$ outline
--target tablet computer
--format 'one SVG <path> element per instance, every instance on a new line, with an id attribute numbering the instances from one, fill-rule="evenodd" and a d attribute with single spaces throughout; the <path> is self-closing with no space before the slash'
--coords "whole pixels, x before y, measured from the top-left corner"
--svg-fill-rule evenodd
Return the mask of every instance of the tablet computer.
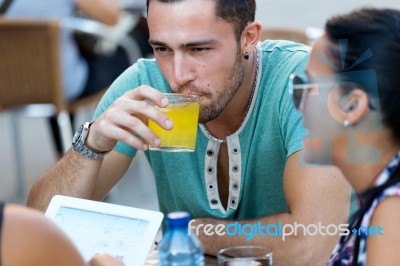
<path id="1" fill-rule="evenodd" d="M 45 215 L 55 222 L 70 238 L 87 262 L 97 253 L 106 253 L 121 258 L 125 265 L 130 266 L 143 265 L 152 246 L 163 219 L 163 214 L 159 212 L 96 201 L 88 200 L 66 196 L 56 195 L 52 199 L 46 211 Z"/>

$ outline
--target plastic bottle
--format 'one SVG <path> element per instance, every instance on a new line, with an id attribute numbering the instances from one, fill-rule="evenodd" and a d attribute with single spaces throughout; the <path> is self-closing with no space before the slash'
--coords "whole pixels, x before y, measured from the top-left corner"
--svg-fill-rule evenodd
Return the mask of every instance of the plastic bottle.
<path id="1" fill-rule="evenodd" d="M 194 234 L 188 234 L 188 224 L 190 220 L 190 215 L 186 212 L 172 212 L 167 215 L 167 231 L 162 240 L 158 246 L 159 264 L 161 266 L 203 266 L 204 264 L 203 247 L 201 243 Z"/>

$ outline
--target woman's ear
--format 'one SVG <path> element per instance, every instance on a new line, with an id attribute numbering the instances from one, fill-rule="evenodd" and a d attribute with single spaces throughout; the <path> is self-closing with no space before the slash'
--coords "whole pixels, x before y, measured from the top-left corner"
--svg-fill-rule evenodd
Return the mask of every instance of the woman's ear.
<path id="1" fill-rule="evenodd" d="M 349 125 L 354 125 L 362 121 L 367 115 L 369 111 L 369 99 L 368 95 L 365 91 L 361 89 L 356 87 L 349 92 L 345 93 L 338 87 L 331 91 L 328 97 L 328 108 L 330 113 L 335 120 L 343 125 L 344 120 Z"/>
<path id="2" fill-rule="evenodd" d="M 358 88 L 351 91 L 346 102 L 344 107 L 343 110 L 345 113 L 345 118 L 349 123 L 350 125 L 354 125 L 362 121 L 367 115 L 369 111 L 369 98 L 366 92 Z"/>
<path id="3" fill-rule="evenodd" d="M 262 28 L 262 26 L 260 22 L 255 21 L 248 24 L 243 31 L 241 39 L 242 50 L 251 51 L 252 51 L 259 41 L 261 36 Z"/>

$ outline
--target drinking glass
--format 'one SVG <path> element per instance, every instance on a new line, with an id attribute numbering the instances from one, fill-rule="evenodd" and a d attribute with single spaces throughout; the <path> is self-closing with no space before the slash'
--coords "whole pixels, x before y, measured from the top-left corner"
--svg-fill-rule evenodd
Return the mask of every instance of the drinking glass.
<path id="1" fill-rule="evenodd" d="M 160 138 L 161 142 L 159 147 L 150 146 L 149 149 L 152 150 L 172 152 L 193 152 L 195 149 L 196 138 L 197 134 L 199 110 L 200 105 L 199 100 L 199 96 L 195 95 L 180 94 L 174 93 L 163 93 L 169 99 L 169 104 L 166 108 L 155 107 L 157 108 L 168 116 L 173 122 L 173 128 L 170 130 L 166 130 L 162 128 L 152 120 L 149 120 L 148 127 Z"/>

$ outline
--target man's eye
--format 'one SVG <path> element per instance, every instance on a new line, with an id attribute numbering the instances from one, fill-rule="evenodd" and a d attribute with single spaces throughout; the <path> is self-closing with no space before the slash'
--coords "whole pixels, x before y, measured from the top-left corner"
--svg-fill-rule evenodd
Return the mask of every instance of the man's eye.
<path id="1" fill-rule="evenodd" d="M 168 51 L 168 49 L 164 47 L 156 47 L 153 49 L 157 52 L 164 52 Z"/>
<path id="2" fill-rule="evenodd" d="M 192 48 L 192 51 L 197 52 L 201 52 L 211 50 L 209 48 L 201 47 L 196 47 Z"/>

